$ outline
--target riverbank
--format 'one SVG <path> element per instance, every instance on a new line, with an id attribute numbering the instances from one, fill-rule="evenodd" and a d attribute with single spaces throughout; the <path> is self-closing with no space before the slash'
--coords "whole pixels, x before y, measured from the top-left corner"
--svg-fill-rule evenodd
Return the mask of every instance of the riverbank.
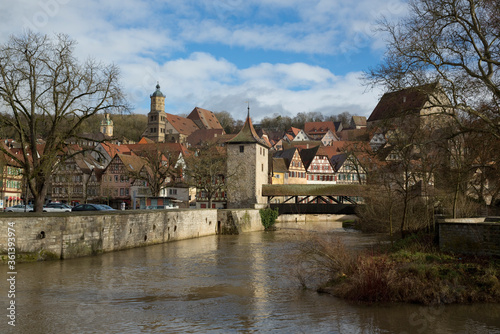
<path id="1" fill-rule="evenodd" d="M 391 245 L 381 244 L 369 250 L 354 252 L 346 247 L 339 239 L 326 239 L 317 235 L 302 245 L 300 252 L 302 260 L 308 264 L 308 268 L 318 268 L 317 265 L 322 266 L 321 272 L 329 279 L 322 283 L 318 290 L 344 299 L 361 302 L 395 302 L 416 303 L 425 305 L 440 304 L 490 302 L 500 303 L 500 259 L 491 257 L 467 256 L 439 251 L 433 240 L 433 236 L 421 234 L 400 240 Z"/>

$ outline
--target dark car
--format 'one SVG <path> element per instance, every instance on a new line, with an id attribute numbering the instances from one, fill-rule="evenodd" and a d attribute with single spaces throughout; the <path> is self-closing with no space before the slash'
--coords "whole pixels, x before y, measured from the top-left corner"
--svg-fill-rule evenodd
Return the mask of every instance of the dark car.
<path id="1" fill-rule="evenodd" d="M 114 210 L 114 209 L 106 205 L 94 204 L 81 204 L 72 208 L 72 210 L 73 212 L 78 211 L 109 211 Z"/>

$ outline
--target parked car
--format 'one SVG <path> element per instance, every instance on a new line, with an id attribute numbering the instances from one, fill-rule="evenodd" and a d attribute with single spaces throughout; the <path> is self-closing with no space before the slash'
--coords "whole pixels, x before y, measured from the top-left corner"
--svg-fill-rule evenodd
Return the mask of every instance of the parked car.
<path id="1" fill-rule="evenodd" d="M 25 206 L 24 204 L 18 204 L 4 209 L 5 212 L 33 212 L 33 206 L 29 204 Z"/>
<path id="2" fill-rule="evenodd" d="M 81 204 L 74 207 L 72 209 L 73 212 L 78 211 L 107 211 L 116 210 L 106 205 L 97 204 L 93 204 L 87 203 L 89 204 Z"/>
<path id="3" fill-rule="evenodd" d="M 180 208 L 177 206 L 168 205 L 164 206 L 147 206 L 146 209 L 148 210 L 165 209 L 176 209 Z"/>
<path id="4" fill-rule="evenodd" d="M 115 209 L 110 206 L 103 204 L 99 204 L 99 206 L 100 206 L 107 210 L 117 210 Z"/>
<path id="5" fill-rule="evenodd" d="M 73 210 L 72 209 L 69 205 L 61 203 L 50 203 L 48 204 L 43 206 L 43 212 L 70 212 Z"/>

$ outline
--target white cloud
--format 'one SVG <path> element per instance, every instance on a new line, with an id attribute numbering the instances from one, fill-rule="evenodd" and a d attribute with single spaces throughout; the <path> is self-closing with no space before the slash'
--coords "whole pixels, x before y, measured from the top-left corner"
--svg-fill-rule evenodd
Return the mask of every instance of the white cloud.
<path id="1" fill-rule="evenodd" d="M 149 101 L 148 97 L 154 90 L 156 83 L 153 78 L 153 72 L 160 82 L 162 92 L 166 95 L 167 111 L 174 114 L 187 113 L 196 106 L 216 111 L 228 111 L 236 119 L 243 119 L 246 112 L 246 101 L 250 101 L 253 119 L 259 120 L 263 117 L 277 113 L 292 116 L 300 112 L 320 111 L 330 115 L 346 111 L 354 114 L 367 116 L 374 107 L 378 99 L 379 91 L 365 93 L 365 87 L 360 84 L 361 72 L 350 73 L 344 76 L 336 76 L 327 69 L 302 63 L 284 64 L 262 64 L 242 69 L 224 59 L 218 59 L 206 53 L 194 53 L 187 58 L 168 61 L 160 67 L 155 67 L 154 63 L 150 64 L 148 80 L 144 80 L 144 73 L 140 72 L 140 66 L 136 65 L 130 74 L 137 77 L 133 82 L 144 82 L 141 86 L 146 91 L 145 96 L 138 93 L 136 103 L 146 112 Z M 150 87 L 145 87 L 146 82 Z"/>
<path id="2" fill-rule="evenodd" d="M 274 113 L 293 115 L 299 112 L 318 111 L 329 113 L 346 111 L 366 116 L 376 104 L 379 92 L 363 94 L 365 89 L 360 83 L 358 70 L 348 73 L 333 73 L 326 63 L 314 62 L 315 56 L 344 54 L 347 62 L 351 53 L 369 52 L 369 48 L 378 48 L 383 45 L 380 36 L 375 36 L 371 30 L 372 25 L 381 14 L 398 17 L 405 12 L 404 0 L 362 0 L 355 2 L 335 0 L 233 0 L 211 1 L 187 0 L 183 1 L 165 0 L 160 1 L 130 0 L 87 1 L 65 0 L 21 0 L 13 2 L 0 1 L 0 43 L 5 42 L 9 34 L 18 34 L 26 27 L 45 33 L 65 32 L 78 42 L 77 51 L 80 58 L 92 56 L 107 63 L 116 63 L 122 70 L 122 81 L 132 103 L 137 106 L 137 111 L 145 113 L 149 108 L 149 98 L 158 80 L 166 97 L 168 112 L 186 113 L 196 106 L 231 112 L 235 118 L 242 119 L 246 111 L 245 101 L 251 101 L 252 115 L 258 119 Z M 289 59 L 240 63 L 238 57 L 221 56 L 212 51 L 221 45 L 238 50 L 243 57 L 245 50 L 259 51 L 274 50 L 290 55 Z M 211 49 L 204 49 L 208 44 Z"/>

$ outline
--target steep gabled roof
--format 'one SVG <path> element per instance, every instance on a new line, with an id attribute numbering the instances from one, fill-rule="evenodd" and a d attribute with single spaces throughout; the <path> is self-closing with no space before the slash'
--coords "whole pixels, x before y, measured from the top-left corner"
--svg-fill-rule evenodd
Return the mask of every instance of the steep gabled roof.
<path id="1" fill-rule="evenodd" d="M 386 93 L 384 94 L 368 119 L 368 122 L 383 120 L 403 116 L 410 114 L 419 113 L 423 108 L 426 102 L 429 101 L 429 94 L 435 92 L 439 85 L 437 82 L 420 86 L 408 88 L 393 92 Z"/>
<path id="2" fill-rule="evenodd" d="M 138 156 L 127 155 L 123 154 L 118 154 L 114 157 L 116 157 L 121 160 L 125 168 L 130 172 L 139 172 L 145 164 L 145 160 L 142 158 Z"/>
<path id="3" fill-rule="evenodd" d="M 273 172 L 282 173 L 287 172 L 288 170 L 288 166 L 284 158 L 274 158 L 274 156 L 272 160 L 273 164 Z"/>
<path id="4" fill-rule="evenodd" d="M 287 133 L 292 135 L 294 137 L 298 135 L 301 130 L 301 129 L 293 127 L 289 127 L 291 128 L 288 130 L 287 129 Z"/>
<path id="5" fill-rule="evenodd" d="M 335 130 L 336 132 L 341 131 L 343 128 L 342 122 L 340 121 L 336 121 L 334 122 Z"/>
<path id="6" fill-rule="evenodd" d="M 138 143 L 136 144 L 151 144 L 156 142 L 146 137 L 142 137 Z"/>
<path id="7" fill-rule="evenodd" d="M 254 128 L 248 110 L 248 114 L 244 126 L 236 136 L 227 142 L 229 144 L 244 144 L 257 143 L 265 147 L 269 148 L 268 144 L 259 137 L 256 132 Z"/>
<path id="8" fill-rule="evenodd" d="M 366 126 L 367 124 L 367 120 L 365 116 L 352 116 L 351 120 L 351 124 L 355 126 Z"/>
<path id="9" fill-rule="evenodd" d="M 212 129 L 222 129 L 222 127 L 214 113 L 208 110 L 196 107 L 192 111 L 192 112 L 186 117 L 196 123 L 199 128 Z"/>
<path id="10" fill-rule="evenodd" d="M 344 163 L 347 159 L 347 154 L 343 153 L 342 153 L 332 157 L 330 160 L 332 166 L 335 172 L 339 172 L 337 171 L 342 167 Z"/>
<path id="11" fill-rule="evenodd" d="M 281 150 L 274 153 L 273 155 L 273 159 L 276 158 L 280 158 L 284 159 L 285 164 L 287 168 L 288 169 L 295 153 L 297 149 L 297 148 L 293 147 L 295 148 L 290 148 L 285 150 Z"/>
<path id="12" fill-rule="evenodd" d="M 310 165 L 317 153 L 319 148 L 319 146 L 314 147 L 309 149 L 303 149 L 299 151 L 300 156 L 303 164 L 306 170 L 308 169 Z"/>
<path id="13" fill-rule="evenodd" d="M 180 116 L 167 113 L 167 119 L 171 126 L 175 128 L 176 131 L 183 135 L 189 136 L 190 134 L 199 129 L 197 125 L 190 119 L 186 118 Z"/>

